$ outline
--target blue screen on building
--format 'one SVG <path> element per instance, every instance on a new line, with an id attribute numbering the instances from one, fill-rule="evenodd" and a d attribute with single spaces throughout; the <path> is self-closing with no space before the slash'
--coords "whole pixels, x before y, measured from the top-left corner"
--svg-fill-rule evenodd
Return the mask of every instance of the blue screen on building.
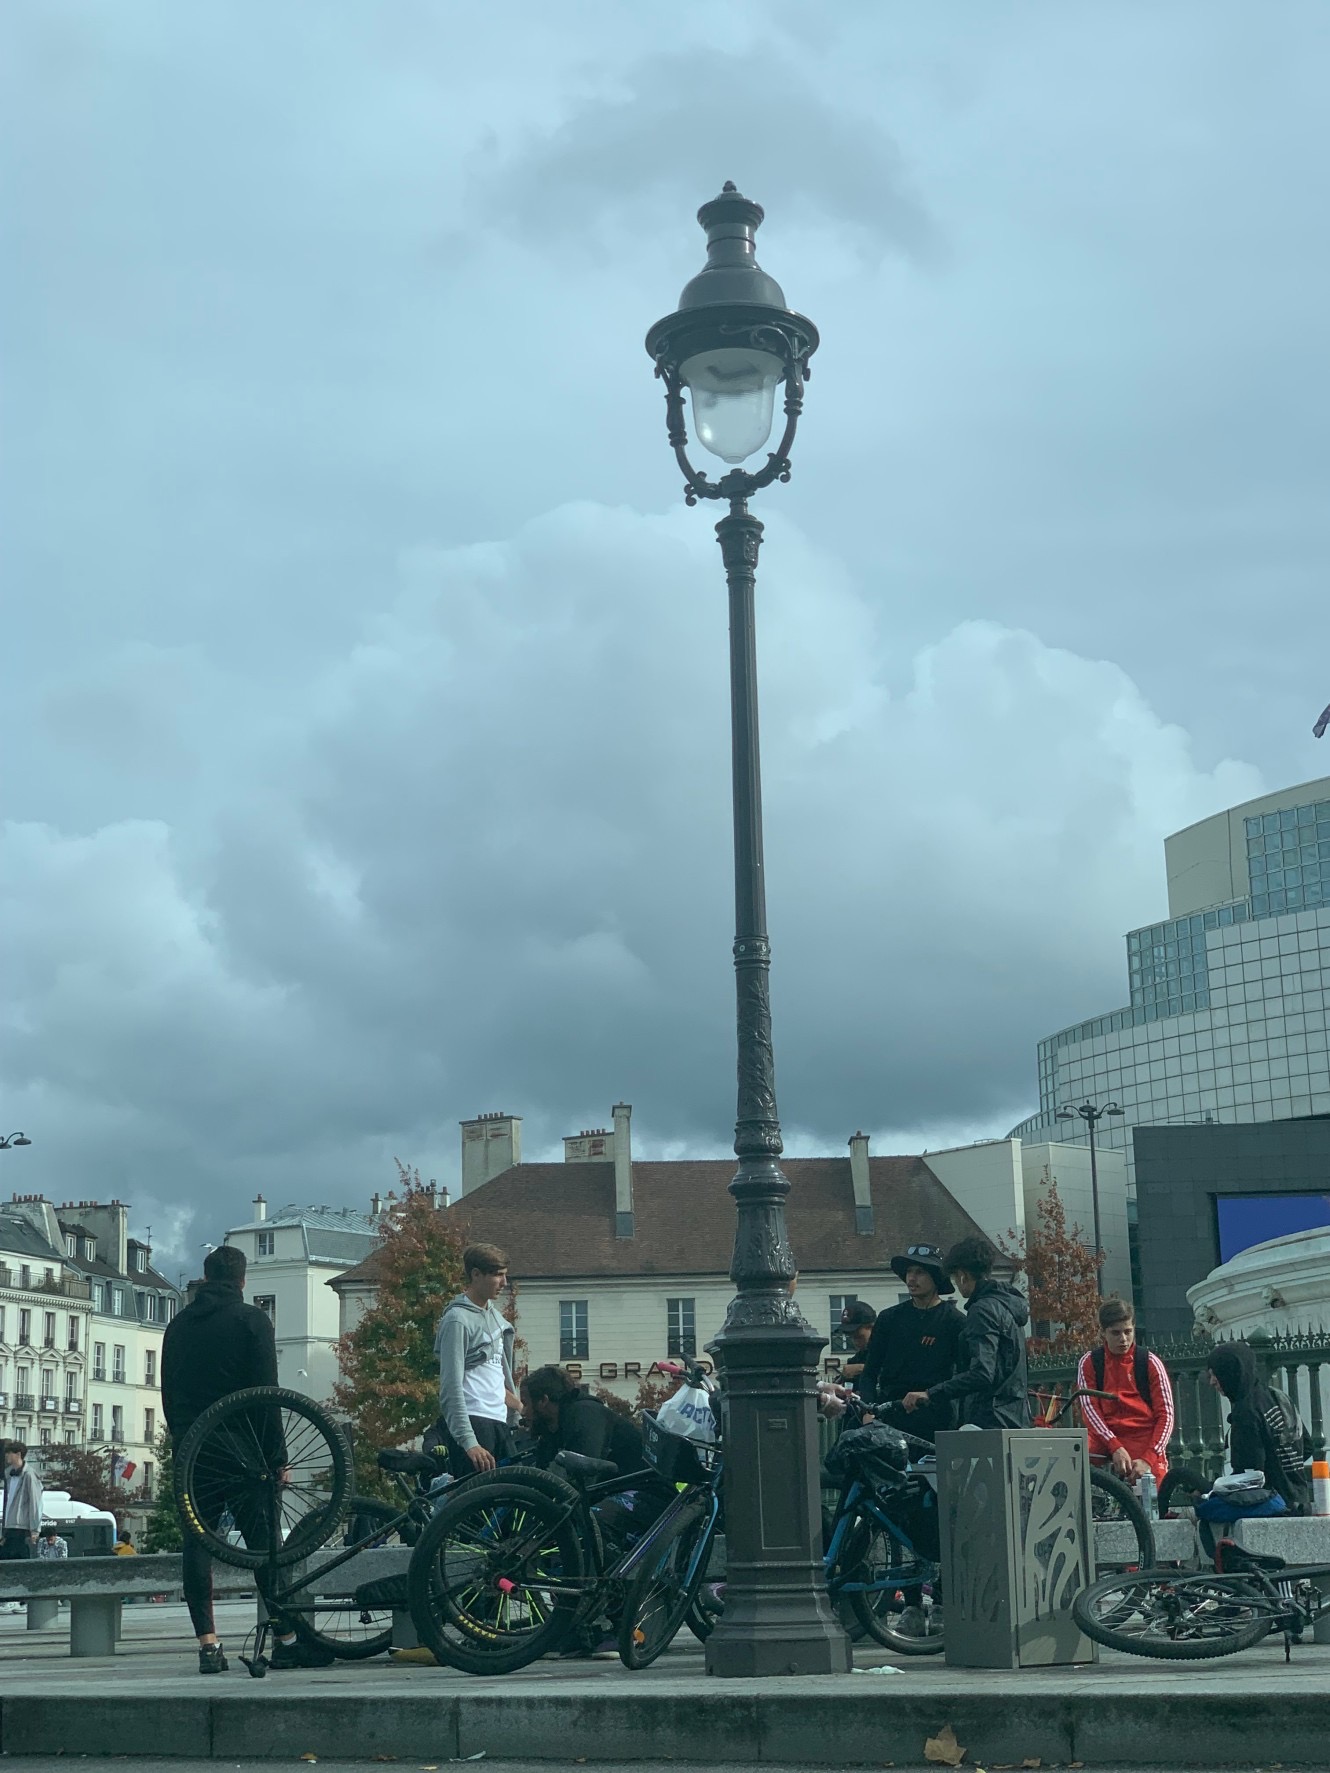
<path id="1" fill-rule="evenodd" d="M 1216 1196 L 1216 1205 L 1221 1263 L 1225 1262 L 1241 1251 L 1261 1242 L 1302 1231 L 1330 1226 L 1330 1194 L 1297 1193 L 1288 1195 Z"/>

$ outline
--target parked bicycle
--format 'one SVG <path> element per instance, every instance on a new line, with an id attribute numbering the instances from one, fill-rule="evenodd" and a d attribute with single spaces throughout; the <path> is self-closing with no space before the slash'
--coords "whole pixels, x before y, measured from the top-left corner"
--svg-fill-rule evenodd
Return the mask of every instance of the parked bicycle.
<path id="1" fill-rule="evenodd" d="M 1088 1636 L 1108 1648 L 1159 1660 L 1213 1660 L 1251 1648 L 1276 1631 L 1282 1635 L 1286 1661 L 1290 1659 L 1292 1646 L 1330 1610 L 1330 1564 L 1290 1565 L 1280 1558 L 1249 1553 L 1229 1541 L 1219 1541 L 1214 1572 L 1190 1573 L 1157 1569 L 1103 1579 L 1083 1591 L 1073 1602 L 1074 1617 Z"/>
<path id="2" fill-rule="evenodd" d="M 349 1445 L 338 1424 L 317 1404 L 300 1394 L 275 1386 L 233 1392 L 206 1410 L 185 1435 L 175 1457 L 175 1494 L 185 1527 L 203 1539 L 213 1558 L 252 1571 L 267 1611 L 289 1622 L 299 1638 L 344 1660 L 362 1660 L 384 1652 L 391 1644 L 393 1595 L 330 1594 L 332 1574 L 362 1551 L 394 1543 L 408 1547 L 418 1540 L 438 1503 L 435 1487 L 446 1477 L 444 1462 L 428 1454 L 389 1448 L 378 1455 L 379 1468 L 390 1475 L 403 1494 L 403 1506 L 352 1495 Z M 267 1673 L 270 1623 L 258 1626 L 253 1654 L 241 1659 L 253 1677 Z M 314 1555 L 331 1541 L 336 1548 L 322 1561 Z"/>
<path id="3" fill-rule="evenodd" d="M 512 1672 L 572 1644 L 580 1631 L 617 1619 L 619 1654 L 628 1667 L 647 1667 L 676 1633 L 691 1602 L 719 1511 L 720 1452 L 662 1431 L 649 1414 L 643 1422 L 649 1465 L 625 1477 L 609 1462 L 561 1451 L 547 1470 L 520 1465 L 470 1481 L 441 1506 L 421 1536 L 411 1561 L 409 1587 L 412 1616 L 418 1636 L 439 1660 L 467 1672 L 489 1675 Z M 702 1369 L 688 1369 L 687 1383 L 704 1385 Z"/>

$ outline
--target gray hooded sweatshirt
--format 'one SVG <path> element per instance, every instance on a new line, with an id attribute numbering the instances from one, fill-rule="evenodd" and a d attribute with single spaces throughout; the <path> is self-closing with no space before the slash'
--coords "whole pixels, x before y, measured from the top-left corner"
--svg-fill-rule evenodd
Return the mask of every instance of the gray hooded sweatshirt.
<path id="1" fill-rule="evenodd" d="M 477 1445 L 465 1401 L 463 1386 L 465 1371 L 483 1366 L 488 1357 L 489 1345 L 496 1331 L 500 1334 L 504 1383 L 509 1392 L 514 1390 L 512 1366 L 514 1330 L 493 1303 L 479 1307 L 464 1292 L 452 1300 L 442 1314 L 433 1344 L 440 1363 L 440 1415 L 452 1436 L 465 1451 Z"/>

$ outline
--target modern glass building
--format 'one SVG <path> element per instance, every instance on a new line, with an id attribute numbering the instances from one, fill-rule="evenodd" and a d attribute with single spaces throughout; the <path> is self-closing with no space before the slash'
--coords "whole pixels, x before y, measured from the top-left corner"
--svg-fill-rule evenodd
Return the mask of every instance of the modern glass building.
<path id="1" fill-rule="evenodd" d="M 1086 1101 L 1120 1104 L 1124 1117 L 1102 1119 L 1096 1133 L 1100 1144 L 1124 1150 L 1134 1187 L 1134 1125 L 1258 1122 L 1330 1115 L 1330 1023 L 1326 1007 L 1330 976 L 1330 781 L 1328 777 L 1245 803 L 1174 834 L 1165 841 L 1169 917 L 1126 935 L 1129 1004 L 1057 1032 L 1038 1044 L 1040 1111 L 1012 1131 L 1023 1140 L 1086 1141 L 1084 1123 L 1055 1119 L 1057 1107 Z"/>

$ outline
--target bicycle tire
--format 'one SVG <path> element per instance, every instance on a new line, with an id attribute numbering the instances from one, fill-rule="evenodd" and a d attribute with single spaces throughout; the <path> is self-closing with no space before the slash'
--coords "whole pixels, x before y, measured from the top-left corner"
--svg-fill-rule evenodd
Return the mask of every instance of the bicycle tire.
<path id="1" fill-rule="evenodd" d="M 547 1593 L 539 1578 L 580 1584 L 585 1567 L 583 1541 L 570 1505 L 579 1503 L 578 1493 L 546 1473 L 515 1466 L 487 1480 L 468 1483 L 433 1516 L 413 1551 L 408 1574 L 410 1609 L 418 1638 L 441 1662 L 467 1673 L 489 1675 L 513 1672 L 562 1646 L 579 1612 L 576 1598 Z M 520 1546 L 543 1531 L 548 1541 L 506 1567 L 500 1548 L 508 1535 Z M 534 1557 L 540 1561 L 535 1573 L 523 1573 Z M 497 1587 L 501 1579 L 514 1585 L 507 1591 Z"/>
<path id="2" fill-rule="evenodd" d="M 1180 1495 L 1189 1498 L 1207 1494 L 1211 1487 L 1210 1481 L 1194 1467 L 1178 1466 L 1169 1468 L 1159 1486 L 1158 1502 L 1161 1518 L 1167 1516 L 1175 1498 Z M 1186 1501 L 1182 1506 L 1191 1506 L 1191 1501 Z"/>
<path id="3" fill-rule="evenodd" d="M 301 1591 L 295 1598 L 277 1602 L 277 1612 L 289 1622 L 299 1638 L 311 1646 L 326 1650 L 342 1661 L 363 1661 L 385 1653 L 392 1645 L 392 1607 L 361 1607 L 352 1595 L 341 1599 Z M 401 1520 L 403 1511 L 377 1499 L 351 1497 L 346 1506 L 343 1518 L 356 1535 L 354 1543 L 364 1536 L 364 1523 L 374 1520 L 388 1528 Z"/>
<path id="4" fill-rule="evenodd" d="M 1273 1610 L 1245 1620 L 1234 1618 L 1230 1628 L 1219 1610 L 1197 1621 L 1197 1628 L 1210 1627 L 1210 1636 L 1150 1638 L 1124 1628 L 1128 1619 L 1148 1604 L 1153 1613 L 1174 1612 L 1174 1625 L 1182 1625 L 1176 1608 L 1169 1608 L 1168 1595 L 1192 1601 L 1193 1613 L 1208 1602 L 1218 1609 L 1258 1598 L 1249 1587 L 1211 1573 L 1183 1574 L 1166 1570 L 1144 1570 L 1133 1575 L 1105 1577 L 1075 1596 L 1072 1613 L 1080 1629 L 1103 1647 L 1160 1660 L 1212 1660 L 1250 1648 L 1267 1636 L 1275 1622 Z M 1105 1611 L 1119 1613 L 1117 1625 L 1102 1617 Z"/>
<path id="5" fill-rule="evenodd" d="M 945 1649 L 940 1607 L 935 1600 L 930 1605 L 912 1603 L 898 1591 L 919 1587 L 941 1588 L 939 1566 L 919 1554 L 893 1524 L 865 1511 L 857 1511 L 847 1530 L 846 1544 L 853 1547 L 854 1565 L 845 1580 L 880 1579 L 874 1573 L 883 1568 L 903 1573 L 891 1586 L 869 1591 L 856 1590 L 845 1596 L 864 1634 L 896 1654 L 911 1656 L 937 1655 Z M 899 1629 L 910 1613 L 919 1613 L 924 1631 Z"/>
<path id="6" fill-rule="evenodd" d="M 1136 1568 L 1144 1570 L 1152 1568 L 1157 1560 L 1152 1526 L 1134 1491 L 1127 1484 L 1110 1472 L 1093 1468 L 1090 1473 L 1092 1512 L 1094 1521 L 1122 1520 L 1131 1525 L 1135 1536 L 1137 1553 Z"/>
<path id="7" fill-rule="evenodd" d="M 706 1498 L 701 1494 L 684 1502 L 664 1532 L 654 1541 L 650 1552 L 627 1588 L 618 1634 L 620 1658 L 626 1668 L 636 1671 L 650 1666 L 671 1643 L 689 1614 L 706 1569 L 708 1545 L 702 1539 L 712 1537 L 713 1518 Z"/>
<path id="8" fill-rule="evenodd" d="M 280 1387 L 253 1387 L 232 1393 L 205 1409 L 182 1438 L 175 1460 L 174 1491 L 184 1530 L 203 1540 L 212 1558 L 250 1570 L 289 1566 L 319 1548 L 334 1531 L 350 1492 L 351 1478 L 348 1445 L 334 1419 L 320 1406 L 303 1394 Z M 277 1539 L 278 1544 L 234 1544 L 219 1524 L 228 1511 L 243 1533 L 247 1523 L 256 1539 Z"/>

